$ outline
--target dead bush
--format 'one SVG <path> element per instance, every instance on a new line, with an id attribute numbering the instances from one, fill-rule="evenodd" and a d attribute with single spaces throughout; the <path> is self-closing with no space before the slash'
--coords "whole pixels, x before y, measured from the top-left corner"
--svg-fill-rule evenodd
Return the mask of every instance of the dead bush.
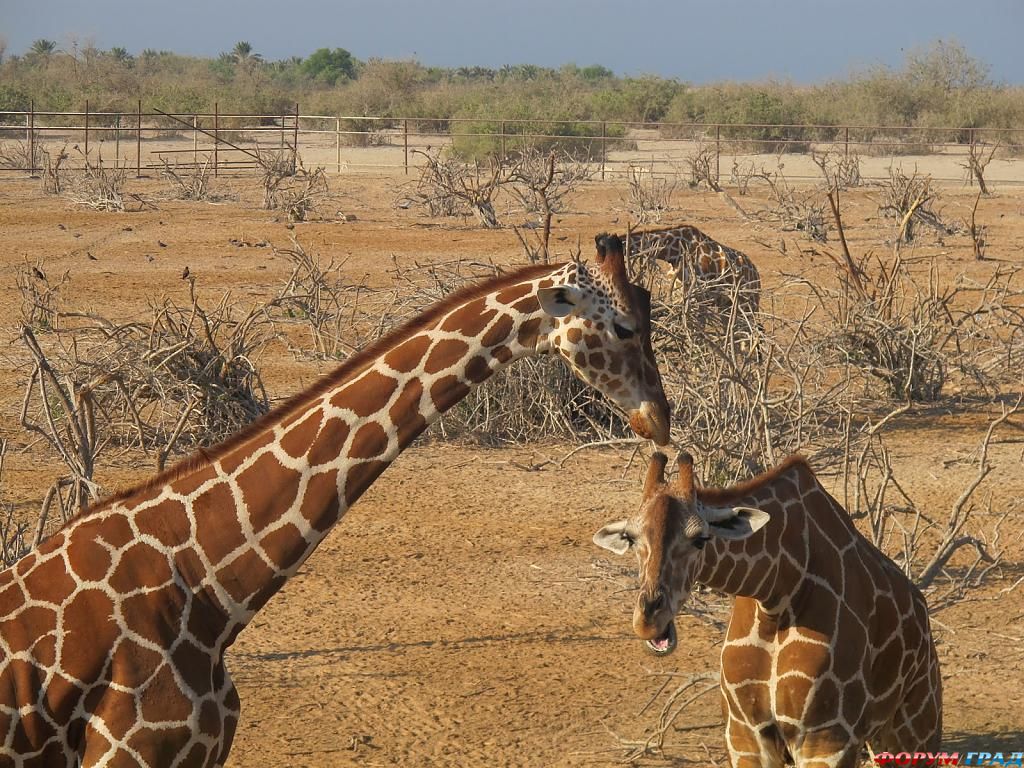
<path id="1" fill-rule="evenodd" d="M 984 176 L 987 167 L 1000 147 L 999 142 L 992 144 L 986 153 L 986 145 L 977 143 L 972 141 L 968 146 L 968 155 L 966 159 L 961 165 L 965 170 L 966 180 L 970 182 L 976 182 L 982 195 L 988 195 L 989 191 Z"/>
<path id="2" fill-rule="evenodd" d="M 262 206 L 265 210 L 282 210 L 290 222 L 308 221 L 317 215 L 320 204 L 329 193 L 329 187 L 323 166 L 308 170 L 291 150 L 264 152 L 257 150 L 257 160 L 262 173 L 261 185 L 264 192 Z"/>
<path id="3" fill-rule="evenodd" d="M 485 162 L 478 161 L 470 165 L 451 157 L 443 159 L 439 150 L 432 153 L 428 147 L 426 151 L 414 150 L 412 154 L 420 154 L 425 160 L 414 192 L 400 201 L 399 205 L 424 205 L 433 217 L 474 215 L 484 228 L 496 228 L 500 227 L 493 201 L 498 191 L 511 183 L 515 165 L 509 158 L 490 157 Z"/>
<path id="4" fill-rule="evenodd" d="M 930 175 L 920 176 L 916 169 L 910 176 L 906 175 L 901 167 L 889 167 L 887 180 L 880 183 L 883 198 L 878 207 L 879 214 L 896 222 L 897 228 L 896 240 L 905 243 L 912 242 L 917 233 L 917 224 L 928 226 L 942 234 L 953 234 L 955 229 L 946 226 L 932 207 L 939 197 L 938 192 L 932 189 Z"/>
<path id="5" fill-rule="evenodd" d="M 717 170 L 718 156 L 716 149 L 701 143 L 696 150 L 686 156 L 685 161 L 690 177 L 689 186 L 695 190 L 703 186 L 715 192 L 721 191 L 720 181 Z"/>
<path id="6" fill-rule="evenodd" d="M 4 500 L 3 489 L 4 464 L 8 445 L 7 439 L 0 438 L 0 568 L 8 568 L 31 550 L 32 544 L 29 524 L 23 520 L 16 517 L 14 505 Z"/>
<path id="7" fill-rule="evenodd" d="M 670 209 L 672 197 L 679 181 L 675 175 L 666 176 L 654 174 L 653 163 L 649 165 L 630 164 L 627 171 L 628 195 L 625 202 L 634 220 L 640 224 L 660 222 L 663 215 Z"/>
<path id="8" fill-rule="evenodd" d="M 100 211 L 122 212 L 126 210 L 126 199 L 125 186 L 127 179 L 127 168 L 116 163 L 112 167 L 104 164 L 101 151 L 97 153 L 97 162 L 93 164 L 75 144 L 74 149 L 80 152 L 84 159 L 84 170 L 79 173 L 68 172 L 63 186 L 66 194 L 71 201 L 78 205 Z M 130 197 L 142 202 L 138 196 L 132 195 Z"/>
<path id="9" fill-rule="evenodd" d="M 171 183 L 176 197 L 184 200 L 205 201 L 210 199 L 209 187 L 212 169 L 211 165 L 212 159 L 208 156 L 200 163 L 190 164 L 180 168 L 176 162 L 173 166 L 164 156 L 161 174 L 162 178 Z"/>
<path id="10" fill-rule="evenodd" d="M 991 494 L 984 504 L 985 516 L 993 521 L 991 531 L 982 532 L 975 529 L 978 493 L 994 468 L 987 457 L 995 430 L 1020 411 L 1022 401 L 1019 397 L 1014 405 L 1002 408 L 1002 413 L 990 422 L 975 454 L 976 472 L 946 512 L 924 508 L 913 500 L 897 477 L 890 452 L 884 442 L 880 428 L 891 416 L 905 414 L 907 407 L 899 409 L 877 424 L 865 430 L 861 448 L 847 455 L 843 474 L 848 508 L 855 519 L 864 520 L 868 528 L 867 535 L 874 545 L 888 554 L 913 581 L 927 594 L 930 612 L 935 613 L 964 598 L 968 591 L 980 587 L 1002 562 L 1003 554 L 1000 544 L 1000 526 L 1015 508 L 1012 504 L 1000 514 L 993 514 Z M 959 556 L 961 549 L 970 552 L 965 559 Z"/>
<path id="11" fill-rule="evenodd" d="M 151 321 L 119 324 L 92 313 L 61 311 L 59 328 L 52 333 L 45 353 L 28 327 L 22 337 L 38 363 L 32 386 L 40 386 L 38 395 L 26 394 L 22 417 L 47 426 L 52 434 L 49 440 L 72 470 L 74 497 L 82 500 L 91 480 L 94 461 L 104 447 L 140 448 L 153 457 L 159 469 L 170 454 L 220 442 L 268 410 L 269 404 L 255 360 L 275 334 L 264 305 L 243 311 L 226 295 L 211 309 L 204 307 L 196 295 L 194 281 L 190 281 L 190 305 L 180 306 L 168 298 L 152 305 Z M 89 440 L 75 438 L 74 446 L 90 446 L 89 453 L 70 461 L 71 451 L 58 449 L 58 437 L 68 430 L 52 428 L 50 414 L 53 401 L 60 405 L 59 412 L 77 420 L 75 430 Z"/>
<path id="12" fill-rule="evenodd" d="M 45 332 L 58 327 L 62 302 L 62 290 L 70 281 L 70 272 L 66 271 L 52 284 L 45 268 L 45 259 L 39 259 L 33 264 L 26 263 L 16 270 L 15 283 L 21 297 L 21 314 L 22 324 Z"/>
<path id="13" fill-rule="evenodd" d="M 30 143 L 26 141 L 13 141 L 11 142 L 0 142 L 0 168 L 15 170 L 33 170 L 40 169 L 42 164 L 42 146 L 37 142 Z"/>
<path id="14" fill-rule="evenodd" d="M 293 269 L 272 304 L 271 313 L 275 321 L 301 325 L 309 332 L 313 356 L 323 359 L 345 359 L 369 340 L 380 334 L 371 329 L 372 308 L 364 308 L 363 299 L 374 292 L 365 285 L 348 283 L 344 278 L 344 263 L 337 263 L 332 259 L 325 265 L 318 255 L 309 253 L 293 236 L 290 248 L 273 248 L 274 255 L 288 259 Z"/>

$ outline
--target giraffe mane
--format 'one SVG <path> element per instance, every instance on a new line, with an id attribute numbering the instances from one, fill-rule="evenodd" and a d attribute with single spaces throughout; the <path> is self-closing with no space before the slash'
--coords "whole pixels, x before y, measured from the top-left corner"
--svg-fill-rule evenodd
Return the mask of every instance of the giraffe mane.
<path id="1" fill-rule="evenodd" d="M 412 336 L 436 323 L 455 307 L 483 295 L 557 271 L 564 264 L 540 264 L 532 265 L 460 288 L 426 310 L 422 314 L 388 333 L 352 355 L 333 371 L 323 376 L 310 387 L 295 394 L 225 440 L 209 448 L 200 448 L 169 468 L 136 484 L 120 489 L 97 501 L 78 514 L 69 518 L 68 522 L 102 510 L 115 503 L 174 481 L 205 465 L 212 463 L 253 438 L 273 422 L 280 420 L 293 410 L 320 397 L 340 382 L 364 369 L 385 351 L 404 338 Z"/>
<path id="2" fill-rule="evenodd" d="M 697 487 L 696 496 L 700 501 L 717 505 L 725 505 L 734 503 L 741 500 L 773 482 L 795 468 L 803 468 L 814 477 L 814 472 L 806 458 L 798 453 L 790 456 L 773 468 L 753 478 L 738 484 L 724 488 L 712 487 Z"/>

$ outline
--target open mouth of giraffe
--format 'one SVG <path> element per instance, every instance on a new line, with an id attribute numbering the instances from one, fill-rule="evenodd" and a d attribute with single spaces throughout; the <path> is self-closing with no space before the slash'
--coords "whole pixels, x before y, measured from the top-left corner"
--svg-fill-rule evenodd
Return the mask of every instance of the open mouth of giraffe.
<path id="1" fill-rule="evenodd" d="M 665 655 L 669 654 L 675 649 L 677 642 L 677 635 L 674 621 L 670 621 L 660 636 L 644 641 L 649 651 L 657 655 Z"/>

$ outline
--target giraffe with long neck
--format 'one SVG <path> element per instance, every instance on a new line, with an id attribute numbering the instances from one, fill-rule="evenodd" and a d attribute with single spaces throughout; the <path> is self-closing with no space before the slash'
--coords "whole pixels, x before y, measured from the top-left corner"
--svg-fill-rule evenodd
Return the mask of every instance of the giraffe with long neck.
<path id="1" fill-rule="evenodd" d="M 649 295 L 627 281 L 621 243 L 612 236 L 598 239 L 597 264 L 535 265 L 454 294 L 409 324 L 344 363 L 339 369 L 233 438 L 136 487 L 97 503 L 0 576 L 0 766 L 221 766 L 226 759 L 240 712 L 240 702 L 224 663 L 224 653 L 256 613 L 299 568 L 344 513 L 417 435 L 476 386 L 518 358 L 552 351 L 629 414 L 632 429 L 662 445 L 668 441 L 669 413 L 650 343 Z"/>
<path id="2" fill-rule="evenodd" d="M 845 510 L 824 490 L 803 457 L 792 457 L 770 472 L 731 489 L 694 488 L 692 457 L 682 453 L 675 483 L 665 484 L 666 456 L 656 453 L 649 467 L 638 514 L 605 527 L 594 536 L 595 543 L 620 555 L 634 548 L 640 562 L 641 589 L 633 612 L 633 630 L 660 656 L 671 652 L 678 642 L 674 618 L 696 582 L 736 597 L 721 657 L 721 685 L 728 751 L 734 768 L 797 766 L 801 768 L 854 767 L 866 742 L 876 752 L 937 752 L 942 734 L 941 676 L 924 597 L 900 569 L 858 532 Z"/>
<path id="3" fill-rule="evenodd" d="M 761 282 L 758 269 L 747 255 L 733 248 L 720 243 L 692 225 L 679 225 L 656 229 L 632 231 L 625 238 L 627 254 L 631 260 L 639 258 L 662 262 L 672 271 L 674 283 L 677 279 L 685 286 L 692 282 L 711 295 L 721 307 L 728 309 L 734 304 L 737 309 L 746 313 L 756 313 L 759 307 Z"/>

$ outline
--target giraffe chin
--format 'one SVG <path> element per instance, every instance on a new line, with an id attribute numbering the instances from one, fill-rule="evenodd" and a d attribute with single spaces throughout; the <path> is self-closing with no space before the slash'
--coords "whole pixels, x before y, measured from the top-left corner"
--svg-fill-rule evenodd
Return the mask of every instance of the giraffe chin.
<path id="1" fill-rule="evenodd" d="M 675 650 L 677 643 L 677 635 L 674 621 L 670 621 L 661 635 L 652 639 L 644 641 L 648 650 L 654 654 L 660 656 L 664 656 L 671 653 Z"/>

